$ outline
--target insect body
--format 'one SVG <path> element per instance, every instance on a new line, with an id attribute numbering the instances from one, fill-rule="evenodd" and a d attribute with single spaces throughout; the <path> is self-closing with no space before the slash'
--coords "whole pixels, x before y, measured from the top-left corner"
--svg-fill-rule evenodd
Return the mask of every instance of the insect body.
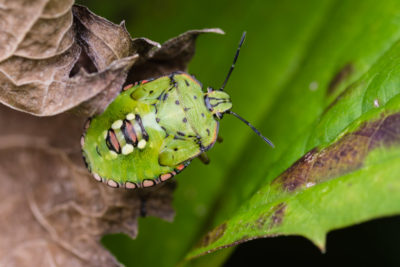
<path id="1" fill-rule="evenodd" d="M 202 86 L 198 81 L 188 74 L 180 72 L 158 78 L 151 81 L 143 81 L 133 86 L 127 87 L 107 108 L 102 114 L 91 119 L 81 140 L 83 156 L 87 166 L 96 180 L 104 182 L 113 187 L 122 187 L 131 189 L 152 186 L 162 182 L 172 177 L 184 169 L 193 159 L 211 148 L 217 140 L 219 121 L 224 113 L 233 114 L 242 120 L 272 145 L 269 140 L 264 137 L 252 126 L 246 121 L 231 111 L 232 105 L 229 95 L 223 89 L 235 64 L 233 64 L 221 90 L 215 90 L 208 88 L 206 94 L 202 90 Z M 234 62 L 236 61 L 240 47 L 239 47 Z M 243 35 L 240 46 L 244 39 Z"/>

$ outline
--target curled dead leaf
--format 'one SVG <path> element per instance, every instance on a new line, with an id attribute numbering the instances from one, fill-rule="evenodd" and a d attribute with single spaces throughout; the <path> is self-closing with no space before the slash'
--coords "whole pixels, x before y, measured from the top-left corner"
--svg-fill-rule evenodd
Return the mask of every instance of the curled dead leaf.
<path id="1" fill-rule="evenodd" d="M 220 28 L 212 28 L 214 29 L 191 30 L 167 41 L 161 46 L 158 48 L 149 49 L 144 53 L 137 52 L 140 54 L 139 60 L 134 64 L 129 73 L 128 78 L 128 82 L 132 82 L 145 79 L 169 74 L 176 71 L 187 71 L 187 66 L 195 52 L 195 41 L 200 34 L 208 33 L 225 34 Z M 141 39 L 135 39 L 132 41 L 136 44 L 144 41 Z"/>
<path id="2" fill-rule="evenodd" d="M 168 183 L 152 191 L 115 190 L 95 181 L 90 176 L 85 167 L 81 158 L 78 141 L 81 134 L 82 119 L 66 114 L 45 118 L 35 117 L 0 106 L 0 127 L 5 130 L 0 133 L 0 177 L 2 184 L 0 191 L 2 198 L 0 209 L 0 226 L 2 230 L 2 237 L 0 241 L 0 266 L 113 266 L 118 265 L 113 257 L 100 245 L 99 240 L 106 233 L 123 232 L 135 238 L 137 232 L 137 219 L 141 213 L 142 200 L 146 198 L 146 210 L 148 215 L 160 217 L 170 221 L 174 218 L 174 212 L 171 206 L 174 183 Z"/>
<path id="3" fill-rule="evenodd" d="M 4 47 L 0 52 L 0 102 L 15 109 L 39 116 L 48 116 L 58 114 L 75 107 L 105 91 L 113 92 L 104 95 L 112 95 L 110 101 L 115 97 L 124 83 L 128 71 L 137 58 L 130 44 L 130 37 L 123 26 L 115 25 L 102 18 L 95 16 L 90 12 L 76 12 L 74 17 L 72 11 L 72 1 L 38 1 L 32 1 L 29 7 L 22 1 L 8 1 L 0 15 L 5 22 L 0 28 L 0 36 L 9 36 L 4 40 L 0 40 Z M 96 72 L 90 73 L 81 59 L 85 58 L 88 54 L 96 68 Z M 102 102 L 97 109 L 86 110 L 84 115 L 100 112 L 105 106 Z M 97 36 L 93 36 L 93 30 L 99 30 Z M 86 9 L 76 6 L 73 11 Z M 83 13 L 87 16 L 86 20 L 82 17 L 77 17 Z M 19 12 L 26 12 L 26 16 L 21 16 Z M 116 40 L 126 40 L 117 43 Z"/>
<path id="4" fill-rule="evenodd" d="M 78 113 L 83 116 L 89 116 L 102 112 L 120 91 L 131 68 L 131 80 L 147 76 L 156 76 L 178 70 L 184 70 L 194 53 L 195 40 L 198 34 L 208 32 L 223 33 L 218 29 L 207 29 L 188 32 L 168 41 L 162 46 L 145 38 L 139 38 L 132 40 L 123 23 L 117 25 L 94 14 L 82 6 L 72 6 L 73 1 L 38 0 L 32 1 L 28 7 L 23 0 L 8 2 L 0 8 L 0 41 L 1 45 L 0 52 L 0 102 L 12 108 L 38 116 L 48 116 L 55 115 L 79 106 Z M 138 60 L 137 66 L 130 68 Z"/>

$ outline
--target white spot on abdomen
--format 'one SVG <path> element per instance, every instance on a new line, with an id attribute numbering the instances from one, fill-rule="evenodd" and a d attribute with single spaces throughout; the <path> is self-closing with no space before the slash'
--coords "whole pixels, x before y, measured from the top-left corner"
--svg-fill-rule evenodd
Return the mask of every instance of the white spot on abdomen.
<path id="1" fill-rule="evenodd" d="M 112 129 L 117 130 L 115 129 L 120 129 L 123 123 L 122 120 L 118 120 L 114 122 L 111 126 Z"/>
<path id="2" fill-rule="evenodd" d="M 126 119 L 129 120 L 134 120 L 135 119 L 135 115 L 132 113 L 130 113 L 126 115 Z"/>
<path id="3" fill-rule="evenodd" d="M 123 146 L 122 149 L 122 154 L 127 155 L 133 152 L 134 148 L 133 145 L 129 144 L 127 144 Z"/>
<path id="4" fill-rule="evenodd" d="M 143 139 L 139 141 L 138 146 L 139 149 L 144 149 L 146 145 L 147 141 L 146 143 L 146 140 Z"/>

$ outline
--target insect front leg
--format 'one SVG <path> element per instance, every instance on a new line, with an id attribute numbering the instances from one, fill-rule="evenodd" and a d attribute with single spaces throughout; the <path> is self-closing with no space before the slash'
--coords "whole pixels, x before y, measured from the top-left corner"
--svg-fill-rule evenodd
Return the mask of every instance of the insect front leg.
<path id="1" fill-rule="evenodd" d="M 210 162 L 209 158 L 205 152 L 204 152 L 199 155 L 199 159 L 201 160 L 203 164 L 208 165 Z"/>

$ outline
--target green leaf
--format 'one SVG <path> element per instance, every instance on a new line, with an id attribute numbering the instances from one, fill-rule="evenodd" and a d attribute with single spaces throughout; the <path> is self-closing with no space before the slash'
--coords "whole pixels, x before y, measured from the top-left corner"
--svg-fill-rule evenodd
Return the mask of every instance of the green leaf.
<path id="1" fill-rule="evenodd" d="M 371 219 L 400 213 L 400 99 L 399 95 L 400 89 L 400 45 L 399 41 L 400 5 L 394 1 L 376 5 L 373 1 L 348 1 L 334 6 L 310 46 L 302 66 L 288 83 L 277 101 L 277 105 L 268 112 L 263 121 L 268 121 L 270 126 L 264 127 L 278 146 L 272 153 L 251 141 L 243 153 L 244 157 L 251 157 L 252 161 L 238 164 L 231 174 L 237 177 L 251 177 L 251 185 L 246 186 L 241 182 L 233 184 L 222 197 L 219 214 L 214 220 L 224 222 L 209 232 L 186 257 L 191 258 L 224 247 L 230 246 L 256 238 L 280 235 L 302 235 L 310 239 L 321 249 L 325 249 L 325 236 L 328 231 Z"/>

